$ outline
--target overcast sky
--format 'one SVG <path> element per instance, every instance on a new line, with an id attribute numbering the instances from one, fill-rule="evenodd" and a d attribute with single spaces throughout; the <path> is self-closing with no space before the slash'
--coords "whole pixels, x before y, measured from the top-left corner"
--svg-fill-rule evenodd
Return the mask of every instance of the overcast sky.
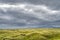
<path id="1" fill-rule="evenodd" d="M 30 28 L 43 27 L 60 27 L 60 0 L 0 0 L 0 28 Z"/>

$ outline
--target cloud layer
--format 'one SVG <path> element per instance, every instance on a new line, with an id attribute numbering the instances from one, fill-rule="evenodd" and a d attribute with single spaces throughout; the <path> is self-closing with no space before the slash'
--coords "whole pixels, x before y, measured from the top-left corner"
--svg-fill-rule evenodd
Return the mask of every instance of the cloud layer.
<path id="1" fill-rule="evenodd" d="M 33 0 L 28 1 L 30 0 L 23 1 L 25 0 L 20 1 L 22 0 L 14 0 L 16 1 L 12 0 L 7 0 L 3 1 L 5 0 L 0 0 L 0 28 L 29 28 L 42 27 L 60 27 L 60 17 L 59 19 L 60 15 L 60 9 L 56 9 L 56 7 L 54 7 L 56 3 L 54 0 L 49 1 L 47 0 L 46 1 L 42 0 L 35 0 L 31 1 Z M 60 3 L 57 3 L 58 6 L 60 6 L 58 4 Z M 36 1 L 37 1 L 37 2 L 36 3 Z M 52 1 L 53 1 L 53 2 L 52 3 Z M 57 0 L 57 2 L 58 2 L 58 1 Z M 21 2 L 21 3 L 20 4 L 20 2 Z M 40 4 L 40 2 L 41 2 L 41 3 Z M 47 3 L 46 4 L 46 2 L 47 2 Z M 55 3 L 55 4 L 54 5 L 54 3 Z M 52 8 L 51 9 L 51 7 L 52 7 Z M 58 8 L 58 7 L 57 7 L 57 8 Z"/>

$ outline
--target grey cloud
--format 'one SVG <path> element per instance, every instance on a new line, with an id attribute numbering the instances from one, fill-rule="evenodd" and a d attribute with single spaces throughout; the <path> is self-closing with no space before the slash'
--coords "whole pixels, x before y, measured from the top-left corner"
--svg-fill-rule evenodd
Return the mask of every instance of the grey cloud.
<path id="1" fill-rule="evenodd" d="M 56 10 L 60 10 L 60 0 L 27 0 L 29 3 L 36 4 L 49 6 L 50 9 Z"/>
<path id="2" fill-rule="evenodd" d="M 49 6 L 50 9 L 56 10 L 60 10 L 59 6 L 60 8 L 60 0 L 0 0 L 0 3 L 4 3 L 11 4 L 15 4 L 19 3 L 17 4 L 22 3 L 28 3 L 40 5 L 44 5 Z"/>
<path id="3" fill-rule="evenodd" d="M 26 3 L 26 0 L 0 0 L 0 4 L 1 3 L 13 4 L 24 3 Z"/>
<path id="4" fill-rule="evenodd" d="M 11 7 L 7 7 L 9 8 L 4 7 L 0 8 L 0 26 L 4 27 L 4 26 L 8 28 L 14 27 L 46 27 L 46 26 L 50 27 L 54 27 L 56 25 L 60 24 L 60 21 L 59 22 L 59 23 L 55 21 L 60 20 L 60 18 L 59 19 L 60 15 L 60 13 L 59 15 L 60 11 L 56 10 L 53 10 L 51 9 L 47 6 L 40 4 L 42 5 L 37 4 L 39 5 L 33 4 L 29 4 L 29 3 L 24 7 L 20 8 L 16 7 L 17 8 Z M 32 0 L 28 1 L 30 2 Z M 11 6 L 10 3 L 9 6 Z M 18 6 L 17 3 L 16 6 Z M 37 1 L 38 1 L 39 0 L 37 0 Z M 9 0 L 9 2 L 10 2 L 10 1 Z M 24 3 L 24 5 L 25 5 L 25 4 Z M 3 9 L 2 10 L 2 8 L 3 8 Z M 4 12 L 4 10 L 5 10 L 5 11 Z M 8 26 L 9 26 L 10 27 L 8 27 Z"/>

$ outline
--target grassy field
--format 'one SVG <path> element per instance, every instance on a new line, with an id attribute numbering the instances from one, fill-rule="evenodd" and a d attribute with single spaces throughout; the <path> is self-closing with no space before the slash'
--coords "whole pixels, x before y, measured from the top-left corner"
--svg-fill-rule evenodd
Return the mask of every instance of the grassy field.
<path id="1" fill-rule="evenodd" d="M 33 29 L 13 29 L 9 30 L 11 29 L 5 29 L 7 30 L 0 29 L 0 40 L 60 40 L 60 28 L 37 28 Z"/>

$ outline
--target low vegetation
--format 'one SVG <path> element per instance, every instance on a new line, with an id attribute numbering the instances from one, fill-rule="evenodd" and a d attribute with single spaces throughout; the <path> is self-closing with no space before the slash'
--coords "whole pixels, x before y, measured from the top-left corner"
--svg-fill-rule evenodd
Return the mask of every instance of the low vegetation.
<path id="1" fill-rule="evenodd" d="M 0 40 L 60 40 L 60 28 L 37 28 L 33 29 L 5 29 L 7 30 L 3 29 L 0 29 Z"/>

